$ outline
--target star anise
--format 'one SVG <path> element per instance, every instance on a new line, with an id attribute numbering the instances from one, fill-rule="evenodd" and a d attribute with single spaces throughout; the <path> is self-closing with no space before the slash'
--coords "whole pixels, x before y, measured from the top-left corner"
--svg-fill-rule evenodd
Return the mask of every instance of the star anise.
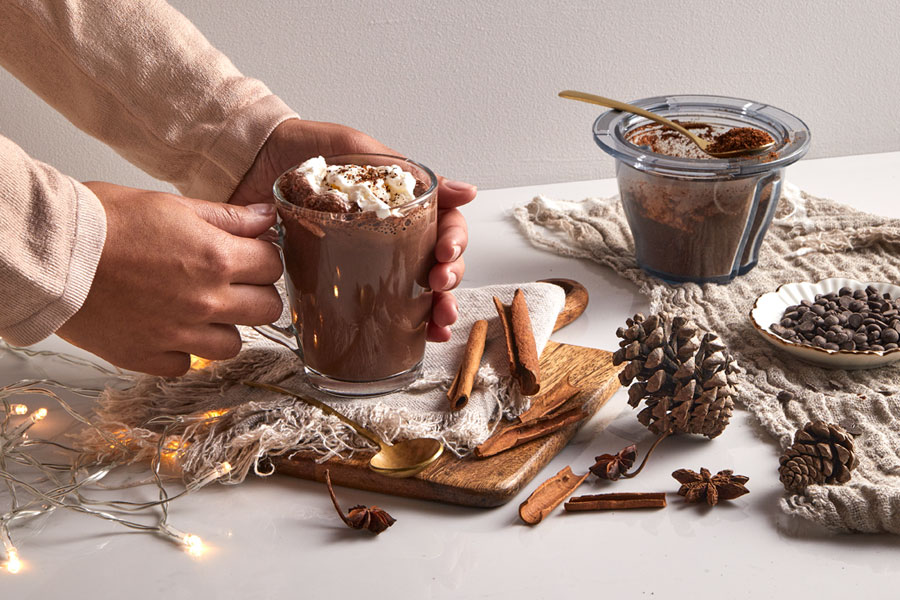
<path id="1" fill-rule="evenodd" d="M 350 527 L 357 529 L 366 529 L 375 534 L 380 533 L 392 525 L 396 521 L 387 512 L 375 506 L 369 507 L 362 505 L 358 505 L 351 508 L 347 516 L 344 520 Z"/>
<path id="2" fill-rule="evenodd" d="M 395 523 L 395 519 L 386 512 L 376 506 L 368 507 L 363 505 L 359 505 L 352 507 L 347 515 L 344 514 L 337 501 L 332 485 L 329 471 L 325 470 L 325 482 L 334 506 L 342 521 L 348 526 L 355 529 L 366 529 L 375 534 L 379 534 Z"/>
<path id="3" fill-rule="evenodd" d="M 696 503 L 704 499 L 709 506 L 715 506 L 719 500 L 731 500 L 750 492 L 745 486 L 750 477 L 739 475 L 733 475 L 733 470 L 721 470 L 713 477 L 707 468 L 701 468 L 700 474 L 688 469 L 679 469 L 671 475 L 682 484 L 677 494 L 685 497 L 686 502 Z"/>
<path id="4" fill-rule="evenodd" d="M 602 479 L 613 480 L 617 480 L 629 470 L 633 465 L 636 459 L 636 454 L 637 450 L 636 445 L 630 445 L 623 449 L 615 455 L 609 454 L 605 454 L 595 457 L 596 463 L 589 469 L 593 474 Z"/>

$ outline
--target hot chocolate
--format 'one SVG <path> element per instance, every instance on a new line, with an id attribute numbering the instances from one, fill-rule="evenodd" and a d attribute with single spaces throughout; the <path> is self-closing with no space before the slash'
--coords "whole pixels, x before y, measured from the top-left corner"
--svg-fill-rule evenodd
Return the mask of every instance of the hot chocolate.
<path id="1" fill-rule="evenodd" d="M 424 354 L 425 332 L 433 297 L 427 282 L 436 241 L 437 211 L 436 181 L 428 169 L 402 159 L 372 155 L 332 157 L 328 166 L 320 156 L 281 176 L 275 185 L 283 234 L 283 250 L 292 314 L 303 356 L 311 382 L 331 391 L 355 395 L 381 393 L 403 386 L 398 383 L 371 384 L 411 374 L 403 383 L 413 378 Z"/>

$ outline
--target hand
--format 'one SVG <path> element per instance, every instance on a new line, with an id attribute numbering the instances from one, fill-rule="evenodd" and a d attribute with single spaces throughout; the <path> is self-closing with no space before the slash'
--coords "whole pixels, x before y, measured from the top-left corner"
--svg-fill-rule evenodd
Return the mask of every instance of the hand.
<path id="1" fill-rule="evenodd" d="M 92 285 L 83 306 L 57 332 L 62 338 L 123 368 L 164 376 L 176 376 L 188 371 L 191 354 L 214 360 L 234 357 L 241 349 L 241 338 L 234 324 L 259 325 L 278 320 L 283 304 L 273 284 L 281 276 L 282 266 L 276 246 L 254 238 L 276 223 L 273 204 L 243 207 L 213 203 L 99 182 L 85 183 L 96 194 L 105 208 L 107 219 L 106 240 Z"/>
<path id="2" fill-rule="evenodd" d="M 378 153 L 402 155 L 361 132 L 341 125 L 293 119 L 285 122 L 275 129 L 257 156 L 255 161 L 230 199 L 232 204 L 245 205 L 272 201 L 271 189 L 276 178 L 289 168 L 315 156 L 354 153 Z M 450 292 L 461 281 L 465 268 L 462 256 L 467 244 L 467 230 L 465 220 L 458 208 L 474 199 L 477 189 L 470 184 L 451 181 L 439 176 L 439 203 L 438 236 L 435 252 L 437 263 L 430 273 L 430 285 L 434 291 L 431 321 L 428 325 L 428 340 L 433 341 L 447 341 L 450 337 L 449 326 L 456 321 L 458 314 L 456 300 Z"/>

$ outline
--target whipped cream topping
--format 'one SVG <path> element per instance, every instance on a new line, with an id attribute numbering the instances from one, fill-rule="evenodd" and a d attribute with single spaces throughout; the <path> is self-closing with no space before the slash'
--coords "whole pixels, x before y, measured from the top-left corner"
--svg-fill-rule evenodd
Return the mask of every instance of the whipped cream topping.
<path id="1" fill-rule="evenodd" d="M 350 203 L 358 206 L 361 211 L 373 211 L 380 219 L 397 213 L 393 209 L 413 201 L 415 197 L 416 178 L 396 165 L 383 166 L 327 165 L 324 158 L 320 156 L 305 161 L 297 168 L 297 172 L 305 179 L 314 193 L 321 194 L 329 192 L 337 194 Z"/>

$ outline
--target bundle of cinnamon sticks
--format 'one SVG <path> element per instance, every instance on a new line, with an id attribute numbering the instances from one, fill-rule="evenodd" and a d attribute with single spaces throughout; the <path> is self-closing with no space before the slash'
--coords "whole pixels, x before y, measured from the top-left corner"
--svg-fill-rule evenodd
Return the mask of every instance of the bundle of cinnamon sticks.
<path id="1" fill-rule="evenodd" d="M 540 374 L 539 359 L 527 305 L 522 289 L 516 289 L 511 305 L 504 305 L 497 297 L 493 297 L 493 301 L 497 310 L 503 330 L 506 344 L 510 375 L 521 391 L 524 396 L 535 396 L 540 390 Z"/>
<path id="2" fill-rule="evenodd" d="M 477 457 L 486 458 L 550 434 L 582 420 L 586 416 L 581 406 L 568 403 L 581 391 L 567 379 L 560 381 L 544 394 L 533 398 L 531 408 L 521 415 L 514 426 L 502 428 L 499 432 L 477 447 L 474 452 Z M 505 305 L 498 297 L 493 298 L 503 332 L 512 383 L 526 396 L 534 396 L 540 392 L 541 386 L 539 358 L 526 300 L 521 289 L 517 289 L 510 305 Z M 448 392 L 450 410 L 461 410 L 469 400 L 485 347 L 488 325 L 487 321 L 480 320 L 473 325 L 458 371 Z"/>
<path id="3" fill-rule="evenodd" d="M 539 359 L 527 305 L 522 289 L 516 289 L 511 305 L 504 305 L 498 297 L 492 297 L 497 310 L 506 345 L 510 376 L 523 395 L 530 396 L 537 394 L 540 390 L 540 374 Z M 459 410 L 467 404 L 479 369 L 486 342 L 488 323 L 484 319 L 473 323 L 460 366 L 448 393 L 448 398 L 451 411 Z"/>

